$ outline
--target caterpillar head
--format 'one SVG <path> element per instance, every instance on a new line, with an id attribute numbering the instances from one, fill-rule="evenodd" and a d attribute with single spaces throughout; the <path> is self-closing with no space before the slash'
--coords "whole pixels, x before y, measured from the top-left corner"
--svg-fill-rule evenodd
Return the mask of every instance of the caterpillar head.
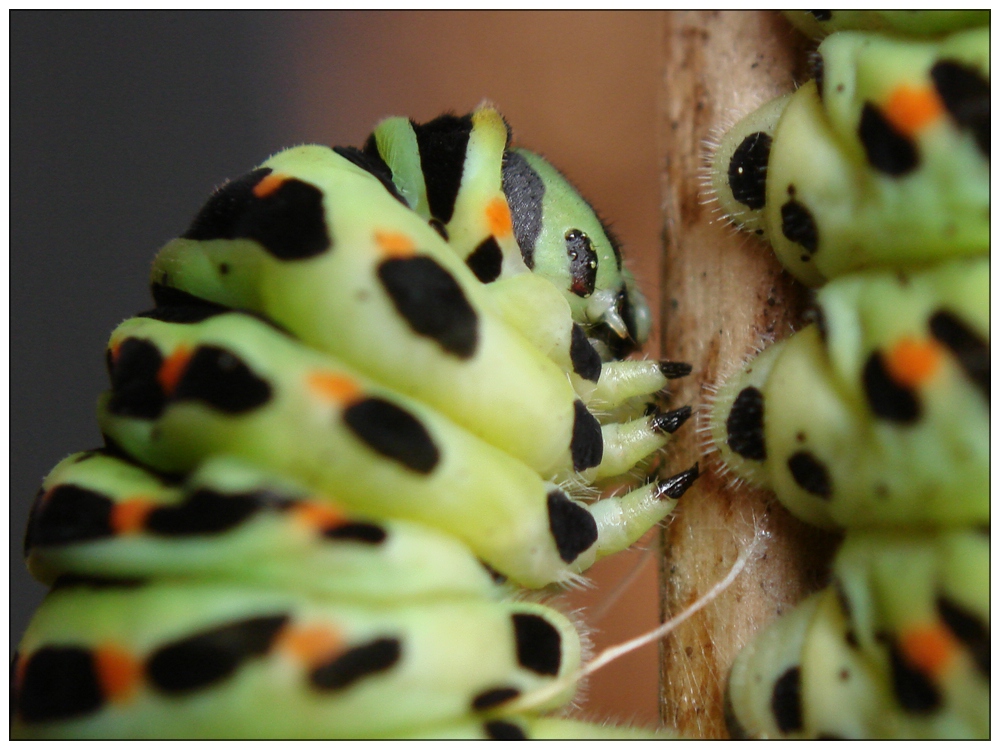
<path id="1" fill-rule="evenodd" d="M 531 270 L 565 293 L 573 318 L 596 342 L 604 359 L 620 359 L 639 348 L 648 336 L 651 320 L 648 306 L 630 274 L 623 267 L 618 242 L 592 208 L 558 170 L 536 153 L 511 147 L 511 130 L 501 114 L 488 101 L 464 116 L 445 114 L 422 125 L 402 117 L 390 118 L 379 124 L 364 146 L 364 155 L 386 166 L 400 197 L 439 232 L 484 285 Z"/>
<path id="2" fill-rule="evenodd" d="M 505 153 L 503 163 L 503 189 L 510 207 L 514 233 L 526 265 L 564 291 L 576 321 L 584 327 L 590 337 L 602 343 L 611 357 L 620 358 L 639 348 L 648 336 L 650 324 L 649 309 L 632 276 L 623 266 L 619 242 L 589 204 L 556 168 L 539 155 L 522 149 L 511 149 Z"/>

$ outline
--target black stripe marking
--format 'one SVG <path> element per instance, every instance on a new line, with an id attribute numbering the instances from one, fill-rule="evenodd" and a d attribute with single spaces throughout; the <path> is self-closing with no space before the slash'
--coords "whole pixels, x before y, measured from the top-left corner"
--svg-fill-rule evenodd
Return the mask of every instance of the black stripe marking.
<path id="1" fill-rule="evenodd" d="M 928 677 L 916 668 L 905 661 L 895 643 L 890 643 L 888 648 L 892 672 L 893 690 L 897 700 L 904 711 L 911 714 L 928 714 L 933 712 L 941 706 L 942 698 L 938 689 Z"/>
<path id="2" fill-rule="evenodd" d="M 726 421 L 727 445 L 736 453 L 746 459 L 757 461 L 766 461 L 767 454 L 764 436 L 764 400 L 763 393 L 755 387 L 745 387 L 734 401 Z"/>
<path id="3" fill-rule="evenodd" d="M 50 489 L 47 495 L 40 495 L 33 506 L 25 538 L 25 554 L 35 547 L 58 546 L 108 537 L 113 534 L 110 524 L 110 516 L 113 506 L 113 500 L 106 495 L 72 484 L 60 484 Z"/>
<path id="4" fill-rule="evenodd" d="M 261 168 L 248 173 L 219 187 L 210 197 L 195 216 L 183 237 L 194 240 L 207 240 L 220 238 L 231 239 L 236 236 L 235 229 L 243 215 L 249 210 L 250 204 L 256 200 L 253 194 L 253 188 L 273 171 L 269 168 Z"/>
<path id="5" fill-rule="evenodd" d="M 333 151 L 378 179 L 383 186 L 395 199 L 408 208 L 411 208 L 398 190 L 392 179 L 391 170 L 376 149 L 369 150 L 367 143 L 364 152 L 354 147 L 345 147 L 339 146 L 333 147 Z M 374 140 L 373 134 L 369 140 Z"/>
<path id="6" fill-rule="evenodd" d="M 85 588 L 96 590 L 105 590 L 112 589 L 126 590 L 139 588 L 147 584 L 147 580 L 140 578 L 114 578 L 68 573 L 63 573 L 56 578 L 50 591 L 54 591 L 62 589 Z"/>
<path id="7" fill-rule="evenodd" d="M 938 310 L 929 319 L 929 328 L 933 337 L 946 346 L 955 356 L 959 364 L 973 383 L 981 391 L 989 404 L 990 388 L 990 366 L 989 343 L 957 316 L 945 310 Z"/>
<path id="8" fill-rule="evenodd" d="M 286 614 L 250 618 L 226 624 L 171 643 L 156 650 L 148 660 L 146 672 L 152 684 L 161 691 L 168 693 L 178 693 L 205 688 L 224 680 L 234 673 L 245 660 L 264 655 L 270 649 L 275 637 L 289 619 Z"/>
<path id="9" fill-rule="evenodd" d="M 16 699 L 20 716 L 27 724 L 70 719 L 98 711 L 103 704 L 104 700 L 92 652 L 78 647 L 56 647 L 48 646 L 40 649 L 27 657 L 22 681 Z"/>
<path id="10" fill-rule="evenodd" d="M 767 172 L 772 141 L 772 137 L 764 132 L 756 132 L 746 136 L 734 152 L 728 166 L 728 184 L 735 200 L 754 210 L 762 209 L 765 205 Z"/>
<path id="11" fill-rule="evenodd" d="M 139 313 L 136 317 L 144 317 L 174 323 L 197 323 L 209 318 L 230 312 L 253 318 L 265 324 L 284 335 L 297 340 L 297 336 L 288 329 L 259 312 L 245 309 L 230 308 L 204 299 L 179 289 L 154 282 L 151 286 L 151 292 L 157 307 L 151 310 Z"/>
<path id="12" fill-rule="evenodd" d="M 458 116 L 445 114 L 423 125 L 410 122 L 416 137 L 431 215 L 446 225 L 451 221 L 464 170 L 467 146 L 472 129 L 472 115 Z"/>
<path id="13" fill-rule="evenodd" d="M 568 499 L 561 491 L 554 490 L 547 495 L 547 503 L 550 531 L 555 542 L 560 557 L 564 562 L 569 563 L 576 559 L 582 552 L 590 548 L 597 541 L 598 533 L 596 521 L 591 513 L 585 508 Z"/>
<path id="14" fill-rule="evenodd" d="M 502 252 L 495 238 L 491 235 L 478 245 L 474 251 L 466 258 L 466 263 L 480 281 L 485 284 L 495 281 L 501 275 L 503 258 Z"/>
<path id="15" fill-rule="evenodd" d="M 242 414 L 263 406 L 270 400 L 272 392 L 270 385 L 251 370 L 249 366 L 233 353 L 223 348 L 212 346 L 200 346 L 195 351 L 184 370 L 173 395 L 176 400 L 188 399 L 201 401 L 214 408 L 228 414 Z"/>
<path id="16" fill-rule="evenodd" d="M 353 648 L 313 670 L 310 675 L 310 683 L 319 690 L 330 691 L 344 689 L 363 678 L 388 670 L 399 661 L 401 654 L 401 645 L 399 640 L 394 638 L 380 638 L 358 647 Z"/>
<path id="17" fill-rule="evenodd" d="M 322 536 L 327 539 L 338 541 L 353 541 L 373 545 L 377 545 L 383 543 L 387 537 L 387 532 L 381 527 L 375 524 L 358 522 L 344 524 L 323 530 Z"/>
<path id="18" fill-rule="evenodd" d="M 450 273 L 429 256 L 418 256 L 409 258 L 392 258 L 381 263 L 378 268 L 378 277 L 397 310 L 415 333 L 433 339 L 447 352 L 463 359 L 471 358 L 475 354 L 478 343 L 478 315 L 466 298 L 462 289 Z"/>
<path id="19" fill-rule="evenodd" d="M 473 699 L 471 706 L 474 711 L 481 711 L 496 707 L 513 699 L 518 697 L 521 693 L 520 689 L 513 687 L 502 687 L 486 690 L 476 695 Z"/>
<path id="20" fill-rule="evenodd" d="M 988 627 L 979 616 L 944 596 L 939 596 L 936 601 L 938 612 L 942 620 L 960 642 L 966 646 L 977 668 L 988 682 L 990 678 L 990 636 Z"/>
<path id="21" fill-rule="evenodd" d="M 323 254 L 333 246 L 328 233 L 322 192 L 314 186 L 293 178 L 288 178 L 263 198 L 256 198 L 252 189 L 273 171 L 267 168 L 256 170 L 221 187 L 208 201 L 197 215 L 183 237 L 195 240 L 246 238 L 256 241 L 270 254 L 280 260 L 306 259 Z"/>
<path id="22" fill-rule="evenodd" d="M 807 206 L 793 199 L 782 205 L 781 210 L 782 223 L 781 227 L 783 235 L 790 241 L 800 244 L 810 255 L 816 252 L 818 245 L 818 228 L 812 215 Z M 808 260 L 808 256 L 802 256 L 803 260 Z"/>
<path id="23" fill-rule="evenodd" d="M 483 729 L 488 739 L 497 740 L 527 740 L 528 738 L 524 731 L 518 725 L 508 721 L 500 720 L 485 722 L 483 725 Z"/>
<path id="24" fill-rule="evenodd" d="M 525 668 L 538 674 L 553 676 L 558 675 L 561 664 L 561 637 L 558 630 L 550 623 L 538 614 L 512 614 L 518 660 L 519 664 Z"/>
<path id="25" fill-rule="evenodd" d="M 343 420 L 353 432 L 373 450 L 421 474 L 430 474 L 440 461 L 440 452 L 428 431 L 418 419 L 403 409 L 388 401 L 378 398 L 367 398 L 349 406 L 343 413 Z"/>
<path id="26" fill-rule="evenodd" d="M 574 323 L 572 327 L 570 351 L 571 362 L 575 373 L 584 379 L 595 383 L 599 381 L 602 368 L 602 361 L 599 354 L 590 342 L 580 325 Z"/>
<path id="27" fill-rule="evenodd" d="M 152 294 L 157 307 L 152 310 L 139 313 L 137 317 L 149 318 L 166 322 L 191 324 L 196 323 L 229 311 L 231 309 L 222 305 L 203 299 L 184 291 L 157 283 L 152 283 L 151 288 Z"/>
<path id="28" fill-rule="evenodd" d="M 580 472 L 599 465 L 603 457 L 603 435 L 600 423 L 587 409 L 581 400 L 575 400 L 574 405 L 574 423 L 570 449 L 575 471 Z"/>
<path id="29" fill-rule="evenodd" d="M 956 61 L 942 60 L 932 67 L 930 75 L 947 110 L 959 125 L 972 131 L 978 147 L 988 160 L 990 151 L 990 84 L 980 71 L 975 68 Z"/>
<path id="30" fill-rule="evenodd" d="M 594 293 L 598 268 L 598 258 L 590 239 L 585 233 L 577 229 L 571 229 L 564 235 L 566 254 L 568 258 L 571 278 L 571 285 L 570 290 L 579 297 L 588 297 Z"/>
<path id="31" fill-rule="evenodd" d="M 808 66 L 810 73 L 810 77 L 815 80 L 818 95 L 821 101 L 824 97 L 825 63 L 822 55 L 817 52 L 812 52 L 808 58 Z"/>
<path id="32" fill-rule="evenodd" d="M 790 668 L 780 676 L 774 685 L 771 698 L 771 710 L 779 730 L 784 733 L 798 731 L 803 728 L 801 697 L 801 681 L 800 668 L 796 666 Z"/>
<path id="33" fill-rule="evenodd" d="M 504 152 L 502 167 L 502 187 L 510 209 L 514 234 L 527 267 L 533 270 L 535 246 L 542 228 L 542 204 L 545 192 L 544 182 L 522 155 L 512 151 Z"/>
<path id="34" fill-rule="evenodd" d="M 832 486 L 828 471 L 824 464 L 808 451 L 798 451 L 788 458 L 787 464 L 794 481 L 807 492 L 828 501 L 832 495 Z"/>
<path id="35" fill-rule="evenodd" d="M 242 493 L 225 493 L 203 488 L 195 491 L 180 504 L 160 506 L 152 510 L 147 517 L 145 527 L 150 533 L 171 537 L 221 534 L 243 523 L 264 507 L 277 507 L 283 509 L 289 507 L 291 501 L 266 491 Z"/>
<path id="36" fill-rule="evenodd" d="M 156 419 L 161 415 L 165 404 L 165 395 L 157 380 L 157 375 L 163 362 L 159 349 L 150 341 L 136 338 L 126 338 L 119 346 L 117 357 L 113 362 L 109 354 L 107 359 L 112 391 L 107 408 L 112 414 L 141 419 Z"/>
<path id="37" fill-rule="evenodd" d="M 870 355 L 863 369 L 863 382 L 869 406 L 877 417 L 902 424 L 910 424 L 918 420 L 921 414 L 921 407 L 915 393 L 910 389 L 895 382 L 886 369 L 881 352 L 875 351 Z"/>
<path id="38" fill-rule="evenodd" d="M 919 155 L 915 143 L 905 135 L 896 130 L 876 106 L 867 101 L 863 107 L 858 130 L 858 134 L 868 160 L 872 167 L 891 176 L 902 176 L 916 169 L 919 163 Z"/>

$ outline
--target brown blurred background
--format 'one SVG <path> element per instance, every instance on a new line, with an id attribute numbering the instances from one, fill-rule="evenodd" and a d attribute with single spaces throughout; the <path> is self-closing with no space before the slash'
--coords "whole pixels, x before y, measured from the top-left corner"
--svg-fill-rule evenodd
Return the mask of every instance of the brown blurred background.
<path id="1" fill-rule="evenodd" d="M 181 231 L 215 184 L 244 172 L 284 146 L 305 142 L 358 145 L 383 116 L 405 114 L 421 122 L 448 110 L 464 113 L 486 98 L 496 103 L 513 127 L 518 143 L 545 154 L 576 183 L 624 239 L 626 256 L 650 300 L 658 299 L 660 232 L 656 123 L 662 16 L 658 13 L 531 12 L 121 13 L 12 12 L 10 16 L 11 271 L 10 638 L 12 650 L 43 592 L 25 573 L 19 550 L 29 504 L 42 477 L 62 456 L 100 443 L 92 405 L 105 384 L 103 349 L 108 333 L 123 318 L 150 305 L 146 275 L 156 247 Z M 584 716 L 656 725 L 657 652 L 651 645 L 596 674 L 583 703 Z M 652 561 L 601 621 L 591 622 L 598 647 L 644 632 L 657 624 L 656 565 Z M 599 606 L 638 558 L 635 552 L 611 558 L 593 569 L 594 589 L 569 597 L 569 606 Z"/>

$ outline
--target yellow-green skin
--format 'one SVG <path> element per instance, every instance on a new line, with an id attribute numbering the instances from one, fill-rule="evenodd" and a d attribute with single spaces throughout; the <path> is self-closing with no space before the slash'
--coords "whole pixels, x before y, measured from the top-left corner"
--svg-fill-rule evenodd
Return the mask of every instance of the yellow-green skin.
<path id="1" fill-rule="evenodd" d="M 783 11 L 784 15 L 799 31 L 813 38 L 821 38 L 836 31 L 860 30 L 919 37 L 938 36 L 962 29 L 989 24 L 990 10 L 933 10 L 927 11 L 893 10 L 860 11 L 854 10 L 836 10 L 832 11 Z"/>
<path id="2" fill-rule="evenodd" d="M 841 28 L 880 29 L 942 39 L 926 42 L 862 32 L 836 32 L 819 45 L 821 82 L 811 82 L 746 118 L 723 141 L 714 160 L 713 188 L 733 222 L 772 242 L 780 262 L 799 280 L 815 287 L 819 322 L 770 347 L 721 386 L 709 418 L 714 443 L 728 469 L 745 480 L 772 488 L 783 505 L 808 523 L 847 530 L 833 569 L 834 585 L 811 597 L 748 643 L 732 667 L 727 694 L 727 719 L 733 736 L 761 738 L 984 738 L 989 736 L 989 101 L 989 28 L 944 33 L 988 22 L 988 13 L 957 11 L 937 13 L 836 11 L 820 25 L 809 13 L 788 13 L 794 24 L 816 37 Z M 727 169 L 753 132 L 772 139 L 767 158 L 747 159 L 747 170 Z M 955 113 L 944 99 L 961 92 L 978 109 Z M 805 208 L 789 224 L 786 213 L 792 201 Z M 750 208 L 733 194 L 735 189 L 761 205 Z M 880 155 L 872 145 L 892 146 Z"/>
<path id="3" fill-rule="evenodd" d="M 543 716 L 571 700 L 582 655 L 577 625 L 549 606 L 512 600 L 513 582 L 533 587 L 576 580 L 596 558 L 626 548 L 671 511 L 698 469 L 587 505 L 593 480 L 625 473 L 661 447 L 687 415 L 642 414 L 647 402 L 685 369 L 656 362 L 601 362 L 561 290 L 541 275 L 520 273 L 485 286 L 423 217 L 404 206 L 362 152 L 305 145 L 276 155 L 259 171 L 216 193 L 188 231 L 160 251 L 151 274 L 158 308 L 126 321 L 112 334 L 107 355 L 112 387 L 99 401 L 98 416 L 107 447 L 68 457 L 47 476 L 33 508 L 25 549 L 31 573 L 53 588 L 25 635 L 12 664 L 12 736 L 20 738 L 100 738 L 637 737 L 645 733 Z M 391 285 L 381 274 L 397 260 L 412 274 L 431 266 L 440 286 L 409 302 L 409 275 Z M 474 320 L 473 334 L 434 317 L 439 295 L 458 321 Z M 530 694 L 555 680 L 564 687 L 541 703 Z M 581 421 L 600 455 L 576 448 Z M 603 426 L 587 408 L 602 409 Z M 487 152 L 473 148 L 470 164 Z"/>
<path id="4" fill-rule="evenodd" d="M 581 659 L 576 628 L 564 616 L 540 604 L 445 598 L 425 603 L 350 604 L 334 599 L 307 597 L 293 591 L 207 581 L 152 584 L 135 589 L 59 589 L 48 596 L 25 635 L 19 651 L 29 654 L 44 643 L 99 647 L 111 644 L 144 665 L 129 690 L 97 712 L 77 719 L 30 725 L 14 720 L 14 736 L 43 738 L 366 738 L 470 719 L 479 714 L 471 704 L 478 694 L 501 687 L 528 692 L 576 670 Z M 159 647 L 234 620 L 288 614 L 285 633 L 295 629 L 330 632 L 334 654 L 381 638 L 399 641 L 399 659 L 389 667 L 339 689 L 311 690 L 307 675 L 314 664 L 300 656 L 281 630 L 267 652 L 245 660 L 224 681 L 199 689 L 165 691 L 150 676 L 149 658 Z M 511 616 L 527 613 L 545 619 L 561 636 L 561 661 L 557 675 L 540 675 L 519 665 Z M 564 692 L 541 709 L 556 707 L 571 697 Z"/>
<path id="5" fill-rule="evenodd" d="M 878 417 L 866 392 L 864 371 L 873 351 L 887 352 L 907 340 L 926 342 L 932 338 L 927 321 L 940 309 L 955 315 L 989 343 L 989 262 L 987 257 L 971 261 L 957 261 L 920 273 L 870 272 L 848 276 L 828 284 L 817 295 L 826 337 L 813 324 L 767 350 L 721 386 L 709 417 L 713 440 L 728 468 L 750 481 L 772 488 L 785 506 L 808 523 L 830 527 L 894 526 L 904 524 L 956 526 L 987 522 L 989 506 L 989 416 L 987 399 L 953 355 L 941 351 L 938 369 L 917 391 L 922 413 L 915 422 L 901 422 Z M 733 450 L 727 423 L 734 400 L 749 386 L 763 393 L 762 426 L 766 460 L 747 459 Z M 805 450 L 827 469 L 831 492 L 824 498 L 802 487 L 791 472 L 788 459 Z"/>
<path id="6" fill-rule="evenodd" d="M 567 561 L 562 558 L 551 529 L 547 500 L 558 488 L 516 458 L 467 432 L 419 401 L 398 394 L 348 368 L 333 357 L 311 349 L 249 316 L 230 312 L 196 323 L 170 323 L 140 316 L 124 322 L 111 336 L 109 348 L 113 351 L 129 339 L 152 342 L 167 360 L 175 352 L 193 352 L 200 347 L 219 347 L 237 358 L 272 389 L 266 405 L 233 415 L 197 399 L 169 400 L 159 418 L 137 417 L 114 409 L 114 391 L 104 394 L 97 413 L 102 431 L 142 463 L 163 472 L 190 472 L 209 456 L 228 455 L 297 481 L 363 515 L 417 521 L 456 536 L 495 569 L 528 587 L 570 580 L 591 565 L 603 545 L 605 553 L 624 548 L 672 508 L 672 502 L 653 501 L 652 488 L 611 501 L 636 505 L 629 520 L 618 525 L 629 530 L 630 541 L 604 545 L 600 541 Z M 386 456 L 361 439 L 344 423 L 345 408 L 365 398 L 390 403 L 420 423 L 439 456 L 426 472 Z M 647 429 L 645 439 L 628 443 L 626 456 L 641 458 L 664 443 L 664 435 Z M 322 385 L 331 378 L 348 393 L 330 395 Z M 578 512 L 591 513 L 581 503 Z"/>
<path id="7" fill-rule="evenodd" d="M 919 164 L 905 175 L 890 174 L 873 166 L 858 135 L 865 105 L 888 111 L 899 110 L 893 92 L 931 88 L 930 69 L 941 59 L 967 66 L 989 81 L 989 29 L 972 29 L 932 43 L 895 39 L 862 32 L 842 32 L 828 38 L 819 47 L 823 70 L 822 97 L 815 82 L 808 82 L 791 96 L 752 114 L 725 137 L 713 163 L 713 186 L 724 212 L 752 232 L 760 229 L 787 270 L 802 282 L 814 287 L 847 272 L 884 266 L 903 267 L 981 253 L 989 247 L 989 163 L 972 134 L 943 111 L 911 134 Z M 747 132 L 769 133 L 773 139 L 766 170 L 766 201 L 762 211 L 752 211 L 734 198 L 726 180 L 728 159 Z M 784 212 L 791 201 L 805 207 L 814 224 L 815 248 L 807 247 L 783 231 Z"/>
<path id="8" fill-rule="evenodd" d="M 303 501 L 324 516 L 341 516 L 347 522 L 375 523 L 386 535 L 376 544 L 348 540 L 334 544 L 323 538 L 321 526 L 309 522 L 308 512 L 295 513 L 269 508 L 224 532 L 160 535 L 146 528 L 59 545 L 31 544 L 26 561 L 34 577 L 49 585 L 65 573 L 109 579 L 124 578 L 216 579 L 343 600 L 391 603 L 403 599 L 418 601 L 454 597 L 500 598 L 507 590 L 496 584 L 468 547 L 449 535 L 429 527 L 397 519 L 376 520 L 351 514 L 342 504 L 257 465 L 227 456 L 208 458 L 179 486 L 138 466 L 101 453 L 77 453 L 66 458 L 49 473 L 42 486 L 43 495 L 66 484 L 110 497 L 116 507 L 138 500 L 156 507 L 179 507 L 200 490 L 221 493 L 265 492 L 280 500 Z"/>
<path id="9" fill-rule="evenodd" d="M 908 738 L 939 739 L 984 738 L 989 736 L 989 537 L 974 530 L 942 531 L 850 532 L 833 565 L 834 587 L 815 594 L 772 626 L 740 653 L 730 675 L 729 702 L 730 725 L 737 733 L 762 738 L 810 739 L 815 738 L 871 739 Z M 942 646 L 933 667 L 908 672 L 904 666 L 906 653 L 923 639 Z M 774 689 L 782 681 L 799 683 L 797 691 Z M 783 696 L 782 711 L 774 711 L 776 693 Z M 975 628 L 955 626 L 975 621 Z"/>

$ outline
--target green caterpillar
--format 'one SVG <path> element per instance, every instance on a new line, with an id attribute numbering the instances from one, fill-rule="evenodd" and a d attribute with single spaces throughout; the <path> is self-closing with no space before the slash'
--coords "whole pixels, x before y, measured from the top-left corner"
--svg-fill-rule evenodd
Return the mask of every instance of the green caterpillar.
<path id="1" fill-rule="evenodd" d="M 587 203 L 539 156 L 510 148 L 510 130 L 492 106 L 463 117 L 445 116 L 423 126 L 396 119 L 381 124 L 364 150 L 303 145 L 281 153 L 213 194 L 184 234 L 159 251 L 152 272 L 153 309 L 123 323 L 112 333 L 106 356 L 112 386 L 97 405 L 105 447 L 68 457 L 46 478 L 33 508 L 24 546 L 29 569 L 53 589 L 30 624 L 11 666 L 13 737 L 484 737 L 637 736 L 633 732 L 543 716 L 572 700 L 572 686 L 539 703 L 531 693 L 577 672 L 584 655 L 578 627 L 558 610 L 513 598 L 514 583 L 534 588 L 575 581 L 597 558 L 626 548 L 667 515 L 698 474 L 697 466 L 616 497 L 598 498 L 592 483 L 629 472 L 659 450 L 690 415 L 689 406 L 662 413 L 650 399 L 691 368 L 678 362 L 610 361 L 642 345 L 650 314 L 614 243 Z"/>
<path id="2" fill-rule="evenodd" d="M 989 728 L 989 29 L 975 28 L 925 42 L 843 30 L 822 41 L 814 65 L 817 80 L 751 114 L 725 137 L 713 162 L 713 185 L 732 222 L 769 240 L 786 269 L 805 284 L 824 286 L 816 295 L 816 322 L 768 349 L 720 387 L 708 421 L 714 444 L 729 472 L 771 489 L 792 513 L 812 524 L 847 530 L 833 568 L 833 584 L 764 631 L 735 661 L 727 690 L 727 719 L 733 736 L 798 738 L 987 737 Z M 917 24 L 927 36 L 982 20 L 965 16 L 858 15 L 838 12 L 826 28 L 867 27 L 914 31 Z"/>
<path id="3" fill-rule="evenodd" d="M 863 30 L 920 37 L 936 36 L 965 28 L 989 24 L 989 10 L 957 10 L 919 11 L 893 10 L 871 11 L 834 10 L 830 11 L 784 11 L 785 16 L 803 33 L 814 38 L 822 38 L 834 32 L 844 30 Z"/>

